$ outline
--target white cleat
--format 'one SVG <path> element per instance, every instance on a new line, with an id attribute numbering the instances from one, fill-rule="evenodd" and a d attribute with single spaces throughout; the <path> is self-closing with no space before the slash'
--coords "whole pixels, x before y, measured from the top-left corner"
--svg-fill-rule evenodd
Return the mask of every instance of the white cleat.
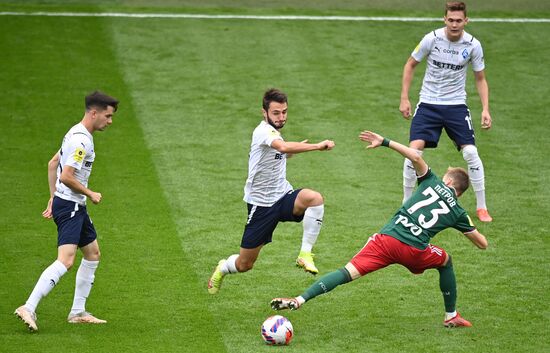
<path id="1" fill-rule="evenodd" d="M 36 322 L 37 318 L 35 313 L 30 311 L 24 306 L 20 306 L 15 310 L 14 314 L 26 324 L 28 328 L 31 332 L 35 332 L 39 330 L 38 329 Z"/>
<path id="2" fill-rule="evenodd" d="M 100 324 L 104 324 L 108 321 L 97 318 L 90 313 L 85 311 L 77 314 L 69 314 L 67 321 L 70 323 L 77 324 L 81 323 Z"/>

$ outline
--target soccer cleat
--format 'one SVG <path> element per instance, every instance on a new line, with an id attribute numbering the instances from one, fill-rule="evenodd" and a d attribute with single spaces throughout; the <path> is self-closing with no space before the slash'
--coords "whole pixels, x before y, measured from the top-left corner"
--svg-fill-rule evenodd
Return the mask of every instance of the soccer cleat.
<path id="1" fill-rule="evenodd" d="M 492 218 L 489 214 L 487 209 L 485 209 L 479 208 L 481 209 L 477 209 L 476 213 L 480 221 L 485 222 L 492 222 L 493 219 Z"/>
<path id="2" fill-rule="evenodd" d="M 271 308 L 274 310 L 286 310 L 284 309 L 296 310 L 301 306 L 296 298 L 273 298 L 271 302 Z"/>
<path id="3" fill-rule="evenodd" d="M 465 327 L 471 327 L 472 325 L 470 322 L 461 317 L 459 313 L 457 313 L 457 315 L 449 320 L 445 320 L 443 324 L 444 326 L 448 328 Z"/>
<path id="4" fill-rule="evenodd" d="M 224 277 L 224 275 L 221 271 L 221 267 L 226 261 L 227 260 L 223 259 L 218 262 L 218 264 L 215 269 L 208 282 L 208 291 L 210 294 L 214 294 L 218 293 L 218 292 L 221 287 L 222 282 Z"/>
<path id="5" fill-rule="evenodd" d="M 99 324 L 103 324 L 107 323 L 107 321 L 94 317 L 91 313 L 85 311 L 75 314 L 69 314 L 67 321 L 70 323 L 77 324 L 82 323 Z"/>
<path id="6" fill-rule="evenodd" d="M 310 252 L 308 252 L 300 251 L 298 258 L 296 260 L 296 265 L 299 267 L 303 268 L 305 271 L 310 273 L 314 275 L 318 274 L 318 270 L 314 263 L 313 256 L 315 255 Z"/>
<path id="7" fill-rule="evenodd" d="M 35 313 L 30 311 L 24 306 L 20 306 L 15 310 L 14 314 L 25 323 L 30 331 L 33 332 L 38 331 L 38 328 L 36 322 L 37 318 Z"/>

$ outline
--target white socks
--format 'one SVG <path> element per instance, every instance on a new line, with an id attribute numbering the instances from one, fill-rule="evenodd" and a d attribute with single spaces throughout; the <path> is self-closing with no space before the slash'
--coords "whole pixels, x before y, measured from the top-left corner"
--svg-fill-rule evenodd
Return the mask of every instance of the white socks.
<path id="1" fill-rule="evenodd" d="M 476 196 L 477 204 L 477 209 L 487 209 L 485 199 L 484 168 L 481 160 L 479 157 L 477 147 L 473 145 L 467 145 L 462 149 L 463 159 L 467 162 L 469 178 Z"/>
<path id="2" fill-rule="evenodd" d="M 77 272 L 76 279 L 75 292 L 71 314 L 77 314 L 81 312 L 85 311 L 85 305 L 87 297 L 88 297 L 94 282 L 95 275 L 94 275 L 100 261 L 90 261 L 83 258 Z"/>
<path id="3" fill-rule="evenodd" d="M 60 261 L 56 260 L 47 268 L 42 273 L 26 303 L 25 306 L 29 311 L 35 312 L 38 305 L 41 299 L 47 295 L 59 281 L 60 279 L 67 271 L 66 267 Z"/>
<path id="4" fill-rule="evenodd" d="M 237 254 L 235 254 L 228 257 L 223 266 L 221 266 L 220 270 L 224 275 L 230 273 L 238 273 L 238 271 L 236 267 L 236 259 L 240 256 Z"/>
<path id="5" fill-rule="evenodd" d="M 303 235 L 302 242 L 301 251 L 307 252 L 311 252 L 312 248 L 316 241 L 320 232 L 323 220 L 324 210 L 324 205 L 309 207 L 307 208 L 304 214 L 303 223 Z"/>
<path id="6" fill-rule="evenodd" d="M 403 171 L 403 203 L 408 200 L 414 191 L 416 185 L 417 179 L 416 171 L 413 164 L 409 159 L 405 158 L 404 162 Z M 416 150 L 419 155 L 423 154 L 423 150 Z"/>
<path id="7" fill-rule="evenodd" d="M 455 317 L 456 315 L 457 317 L 457 312 L 455 311 L 453 312 L 446 312 L 445 315 L 445 321 L 449 320 Z"/>

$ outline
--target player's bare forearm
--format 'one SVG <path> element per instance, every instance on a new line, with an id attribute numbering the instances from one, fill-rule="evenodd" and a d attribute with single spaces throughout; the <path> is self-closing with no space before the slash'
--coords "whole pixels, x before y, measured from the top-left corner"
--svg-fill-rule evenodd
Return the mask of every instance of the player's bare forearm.
<path id="1" fill-rule="evenodd" d="M 102 195 L 89 189 L 78 181 L 74 175 L 75 169 L 69 166 L 65 166 L 61 174 L 60 179 L 61 182 L 75 192 L 87 196 L 95 205 L 101 201 Z"/>
<path id="2" fill-rule="evenodd" d="M 50 197 L 51 199 L 54 195 L 56 189 L 55 187 L 57 175 L 56 174 L 59 163 L 60 156 L 58 152 L 57 152 L 48 163 L 48 184 L 50 193 Z"/>
<path id="3" fill-rule="evenodd" d="M 483 129 L 487 129 L 491 128 L 492 124 L 492 118 L 490 114 L 489 107 L 489 88 L 484 74 L 484 70 L 479 72 L 474 72 L 475 77 L 476 81 L 476 86 L 480 99 L 482 107 L 481 120 L 481 126 Z"/>
<path id="4" fill-rule="evenodd" d="M 414 74 L 414 70 L 418 62 L 414 58 L 410 57 L 404 66 L 403 70 L 402 81 L 402 85 L 399 110 L 402 114 L 404 118 L 408 119 L 412 115 L 412 111 L 410 102 L 409 97 L 409 92 L 410 88 L 413 78 Z"/>
<path id="5" fill-rule="evenodd" d="M 476 230 L 464 234 L 470 241 L 480 249 L 485 250 L 488 246 L 488 242 L 484 235 L 482 234 L 476 229 Z"/>
<path id="6" fill-rule="evenodd" d="M 428 171 L 428 166 L 423 159 L 416 150 L 402 144 L 398 142 L 385 138 L 378 134 L 370 131 L 364 131 L 360 133 L 359 138 L 363 141 L 371 143 L 367 148 L 375 148 L 381 146 L 385 146 L 399 153 L 404 157 L 409 159 L 412 162 L 417 174 L 419 175 L 423 175 Z"/>
<path id="7" fill-rule="evenodd" d="M 304 142 L 288 142 L 280 140 L 274 140 L 271 145 L 271 147 L 282 153 L 289 154 L 294 154 L 306 152 L 310 151 L 323 150 L 331 150 L 335 145 L 333 141 L 329 140 L 325 140 L 315 144 Z"/>

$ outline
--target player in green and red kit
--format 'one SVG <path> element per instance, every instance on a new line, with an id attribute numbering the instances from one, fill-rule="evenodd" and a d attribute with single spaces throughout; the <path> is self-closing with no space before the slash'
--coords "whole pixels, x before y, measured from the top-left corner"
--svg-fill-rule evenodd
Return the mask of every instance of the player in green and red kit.
<path id="1" fill-rule="evenodd" d="M 413 149 L 369 131 L 365 131 L 360 134 L 360 139 L 370 143 L 369 148 L 385 146 L 396 151 L 406 158 L 411 160 L 418 176 L 418 188 L 381 230 L 369 238 L 366 244 L 348 263 L 345 267 L 321 277 L 300 296 L 293 298 L 275 298 L 270 302 L 274 310 L 289 309 L 296 310 L 307 301 L 319 295 L 329 292 L 340 284 L 344 284 L 392 264 L 401 264 L 415 274 L 421 274 L 427 269 L 436 268 L 440 274 L 440 288 L 443 294 L 446 312 L 443 326 L 450 327 L 471 326 L 471 323 L 461 317 L 456 311 L 456 281 L 451 259 L 445 250 L 429 243 L 436 234 L 447 228 L 454 228 L 460 231 L 480 249 L 486 249 L 488 245 L 486 238 L 476 229 L 467 213 L 457 202 L 457 198 L 465 192 L 470 184 L 468 174 L 463 168 L 449 168 L 441 180 L 429 168 L 423 159 Z"/>

